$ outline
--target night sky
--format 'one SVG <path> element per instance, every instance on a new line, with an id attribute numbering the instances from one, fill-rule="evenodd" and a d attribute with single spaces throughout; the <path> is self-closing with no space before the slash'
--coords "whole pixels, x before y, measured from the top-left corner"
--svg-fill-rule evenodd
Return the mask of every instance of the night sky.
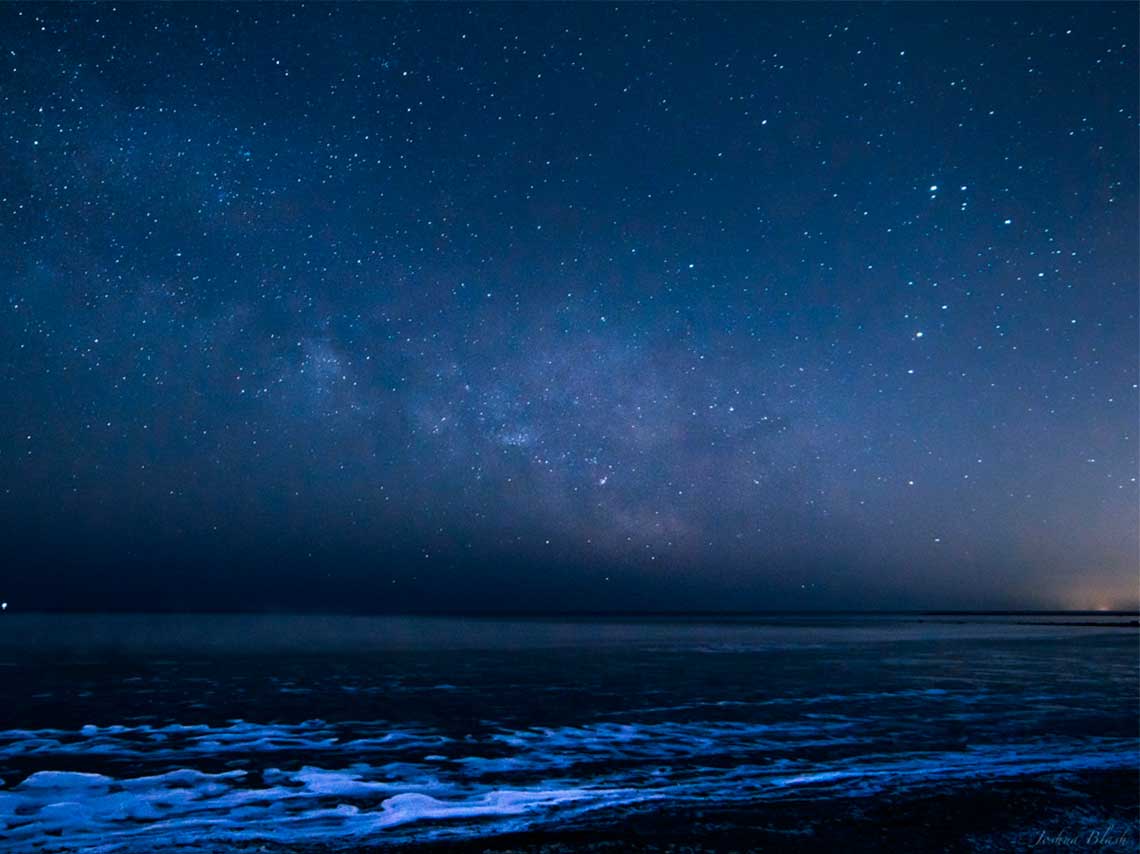
<path id="1" fill-rule="evenodd" d="M 4 531 L 0 594 L 14 608 L 157 608 L 390 610 L 533 609 L 1136 607 L 1138 563 L 1138 13 L 1136 4 L 745 6 L 8 5 L 0 8 L 0 507 Z"/>

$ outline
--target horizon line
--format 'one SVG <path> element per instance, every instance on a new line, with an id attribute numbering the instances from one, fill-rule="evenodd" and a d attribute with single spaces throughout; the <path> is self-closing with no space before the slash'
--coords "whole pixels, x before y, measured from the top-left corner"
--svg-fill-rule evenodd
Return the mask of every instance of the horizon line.
<path id="1" fill-rule="evenodd" d="M 35 608 L 27 610 L 15 610 L 8 606 L 0 616 L 41 614 L 46 615 L 173 615 L 286 616 L 503 618 L 508 617 L 728 617 L 801 616 L 1065 616 L 1140 617 L 1140 608 L 1132 609 L 942 609 L 938 608 L 878 609 L 539 609 L 410 609 L 376 610 L 270 609 L 230 608 L 208 609 L 149 608 Z"/>

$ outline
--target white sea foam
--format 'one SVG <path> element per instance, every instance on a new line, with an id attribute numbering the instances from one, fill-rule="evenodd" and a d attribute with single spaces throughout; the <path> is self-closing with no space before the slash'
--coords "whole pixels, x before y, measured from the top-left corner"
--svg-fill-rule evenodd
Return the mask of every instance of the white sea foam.
<path id="1" fill-rule="evenodd" d="M 1034 774 L 1136 766 L 1135 743 L 1126 739 L 1053 740 L 969 747 L 957 751 L 842 754 L 804 751 L 805 745 L 852 744 L 859 741 L 852 721 L 798 721 L 767 725 L 726 721 L 651 723 L 629 722 L 505 731 L 455 742 L 428 731 L 373 732 L 359 738 L 342 738 L 334 726 L 315 720 L 292 726 L 238 722 L 227 726 L 85 727 L 78 731 L 0 732 L 4 744 L 51 741 L 80 761 L 92 756 L 82 746 L 92 740 L 132 761 L 144 741 L 157 732 L 170 740 L 142 747 L 187 763 L 136 777 L 63 770 L 39 770 L 0 792 L 0 836 L 10 852 L 147 852 L 170 849 L 210 851 L 245 842 L 300 844 L 341 840 L 399 841 L 414 833 L 417 838 L 487 834 L 532 827 L 592 810 L 663 800 L 673 804 L 710 800 L 722 803 L 813 797 L 833 798 Z M 207 754 L 202 744 L 216 744 L 223 753 L 251 749 L 257 754 L 282 743 L 302 743 L 324 760 L 352 763 L 209 772 L 193 766 Z M 452 752 L 423 755 L 419 741 L 445 745 Z M 413 748 L 414 758 L 384 755 L 392 744 Z M 368 750 L 337 751 L 344 745 L 366 746 Z"/>
<path id="2" fill-rule="evenodd" d="M 527 729 L 493 735 L 490 741 L 514 748 L 514 753 L 506 757 L 468 757 L 461 761 L 475 770 L 557 769 L 587 763 L 639 760 L 673 760 L 726 755 L 738 756 L 747 751 L 782 751 L 794 746 L 798 750 L 813 747 L 859 744 L 868 740 L 855 733 L 855 721 L 811 720 L 767 724 L 708 720 L 688 722 L 626 723 L 600 723 L 591 725 Z"/>
<path id="3" fill-rule="evenodd" d="M 77 730 L 52 729 L 0 731 L 0 757 L 65 754 L 72 755 L 143 757 L 149 760 L 179 760 L 203 755 L 218 756 L 228 754 L 266 753 L 293 751 L 362 753 L 399 750 L 414 746 L 426 749 L 436 748 L 448 742 L 448 738 L 422 730 L 393 729 L 380 722 L 365 724 L 331 724 L 321 720 L 310 720 L 295 724 L 264 724 L 235 720 L 224 726 L 170 724 L 163 726 L 85 725 Z"/>
<path id="4" fill-rule="evenodd" d="M 266 771 L 260 785 L 251 785 L 244 771 L 210 774 L 188 769 L 142 778 L 114 779 L 103 775 L 66 772 L 38 772 L 11 790 L 0 792 L 0 830 L 10 851 L 152 851 L 177 846 L 208 851 L 220 844 L 255 840 L 288 843 L 334 840 L 383 833 L 392 839 L 392 830 L 413 823 L 434 823 L 478 819 L 481 829 L 507 829 L 512 819 L 566 807 L 588 808 L 653 796 L 633 791 L 598 788 L 539 787 L 477 791 L 426 779 L 415 784 L 363 780 L 361 771 L 340 771 L 307 767 L 297 772 Z M 469 832 L 454 826 L 449 832 Z"/>
<path id="5" fill-rule="evenodd" d="M 862 703 L 880 703 L 884 701 L 912 700 L 924 702 L 943 700 L 955 704 L 974 704 L 986 700 L 990 695 L 984 691 L 953 693 L 940 688 L 894 690 L 892 691 L 855 692 L 841 694 L 830 693 L 811 696 L 794 696 L 759 698 L 754 700 L 701 700 L 671 705 L 639 707 L 632 710 L 639 714 L 668 713 L 712 708 L 716 709 L 731 708 L 759 708 L 773 706 L 791 706 L 800 707 L 820 705 L 843 705 L 847 707 Z"/>

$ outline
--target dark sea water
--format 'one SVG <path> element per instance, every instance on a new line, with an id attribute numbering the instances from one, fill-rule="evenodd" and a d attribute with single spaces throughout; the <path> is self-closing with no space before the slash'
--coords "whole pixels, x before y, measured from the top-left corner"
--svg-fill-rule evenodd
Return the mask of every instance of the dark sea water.
<path id="1" fill-rule="evenodd" d="M 833 616 L 732 618 L 522 619 L 83 615 L 20 615 L 0 614 L 0 850 L 69 852 L 430 850 L 435 851 L 875 851 L 1137 850 L 1140 809 L 1138 630 L 1124 617 Z"/>

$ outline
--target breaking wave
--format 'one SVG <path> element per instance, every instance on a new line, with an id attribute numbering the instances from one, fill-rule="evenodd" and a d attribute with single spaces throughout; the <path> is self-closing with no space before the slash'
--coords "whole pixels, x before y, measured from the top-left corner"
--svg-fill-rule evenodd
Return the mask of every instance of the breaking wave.
<path id="1" fill-rule="evenodd" d="M 0 732 L 0 757 L 40 760 L 181 765 L 138 776 L 70 770 L 38 770 L 0 791 L 0 829 L 13 852 L 141 852 L 174 848 L 203 851 L 240 843 L 377 843 L 470 836 L 537 828 L 597 810 L 660 802 L 671 806 L 710 800 L 720 803 L 857 796 L 1035 774 L 1136 767 L 1136 743 L 1126 739 L 1047 740 L 936 751 L 885 753 L 854 752 L 865 741 L 858 721 L 838 719 L 757 724 L 734 721 L 630 722 L 497 731 L 480 737 L 453 738 L 423 728 L 359 732 L 365 725 L 311 721 L 289 725 L 234 721 L 225 725 L 85 726 L 78 730 L 12 730 Z M 213 771 L 193 766 L 227 761 L 251 766 Z"/>

